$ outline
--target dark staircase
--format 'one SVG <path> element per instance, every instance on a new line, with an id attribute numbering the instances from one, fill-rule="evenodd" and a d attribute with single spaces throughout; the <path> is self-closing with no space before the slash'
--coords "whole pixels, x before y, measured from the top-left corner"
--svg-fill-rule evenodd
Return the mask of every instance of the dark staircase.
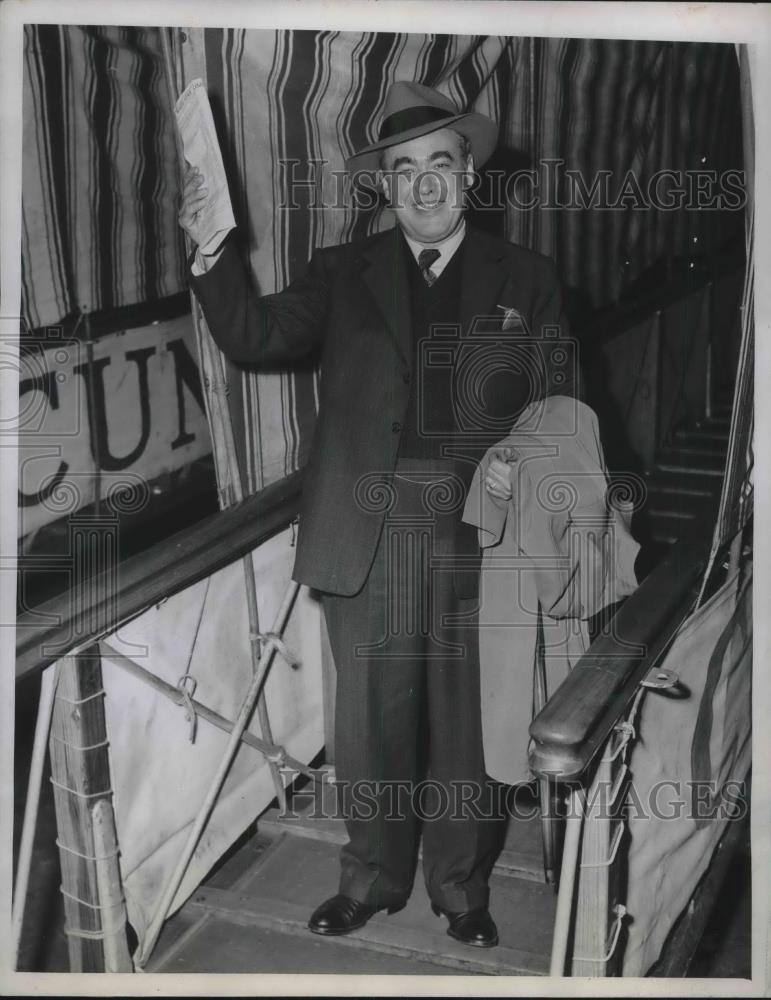
<path id="1" fill-rule="evenodd" d="M 640 579 L 658 563 L 668 549 L 702 518 L 709 522 L 716 515 L 724 474 L 729 435 L 732 399 L 729 391 L 719 393 L 711 415 L 696 422 L 693 426 L 679 429 L 673 434 L 668 444 L 661 449 L 654 467 L 645 476 L 647 492 L 646 500 L 633 521 L 633 532 L 642 545 L 637 570 Z"/>

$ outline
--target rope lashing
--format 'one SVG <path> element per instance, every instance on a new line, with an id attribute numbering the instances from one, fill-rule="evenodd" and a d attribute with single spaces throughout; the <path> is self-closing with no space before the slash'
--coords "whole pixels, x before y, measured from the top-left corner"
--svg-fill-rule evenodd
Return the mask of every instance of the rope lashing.
<path id="1" fill-rule="evenodd" d="M 185 710 L 185 717 L 190 726 L 189 737 L 190 743 L 194 745 L 197 731 L 197 714 L 192 698 L 198 685 L 196 680 L 191 674 L 187 673 L 180 677 L 176 685 L 182 696 Z"/>
<path id="2" fill-rule="evenodd" d="M 627 722 L 634 727 L 635 719 L 639 710 L 640 705 L 643 698 L 648 689 L 641 684 L 636 693 L 631 707 L 627 716 Z"/>
<path id="3" fill-rule="evenodd" d="M 87 703 L 92 700 L 105 694 L 104 689 L 101 689 L 84 698 L 74 700 L 57 693 L 56 700 L 62 702 L 75 706 Z"/>
<path id="4" fill-rule="evenodd" d="M 86 799 L 95 798 L 102 796 L 106 797 L 113 794 L 113 790 L 111 788 L 90 793 L 86 793 L 69 787 L 57 781 L 51 776 L 49 779 L 50 783 L 57 787 L 61 790 L 80 798 Z"/>
<path id="5" fill-rule="evenodd" d="M 598 957 L 573 956 L 573 962 L 606 963 L 612 957 L 618 942 L 624 918 L 627 912 L 626 907 L 622 904 L 618 904 L 612 909 L 616 916 L 615 922 L 611 932 L 609 945 L 605 955 Z"/>
<path id="6" fill-rule="evenodd" d="M 97 743 L 84 746 L 80 746 L 63 739 L 55 734 L 51 733 L 50 738 L 74 751 L 85 752 L 95 749 L 105 747 L 109 745 L 109 740 L 105 739 Z"/>
<path id="7" fill-rule="evenodd" d="M 265 632 L 249 632 L 249 641 L 271 643 L 273 647 L 291 667 L 298 667 L 301 661 L 288 647 L 282 638 L 277 632 L 271 631 Z"/>
<path id="8" fill-rule="evenodd" d="M 66 852 L 82 859 L 92 861 L 107 860 L 120 855 L 118 850 L 105 855 L 95 855 L 85 854 L 63 843 L 57 838 L 55 842 L 58 848 Z"/>
<path id="9" fill-rule="evenodd" d="M 228 396 L 230 395 L 230 384 L 228 381 L 205 376 L 203 380 L 206 388 L 211 390 L 211 392 L 221 395 Z"/>
<path id="10" fill-rule="evenodd" d="M 626 721 L 618 724 L 613 728 L 620 734 L 620 736 L 616 746 L 609 755 L 602 758 L 602 762 L 612 762 L 624 751 L 631 740 L 635 738 L 636 734 L 634 725 L 630 722 Z"/>
<path id="11" fill-rule="evenodd" d="M 597 862 L 582 862 L 580 866 L 583 869 L 594 869 L 610 867 L 615 860 L 626 827 L 623 821 L 620 821 L 616 828 L 607 858 L 605 860 Z"/>
<path id="12" fill-rule="evenodd" d="M 110 910 L 115 909 L 117 904 L 113 903 L 106 905 L 95 904 L 82 899 L 76 895 L 65 890 L 61 884 L 60 887 L 60 891 L 62 895 L 92 910 L 97 911 Z"/>
<path id="13" fill-rule="evenodd" d="M 71 937 L 75 937 L 90 940 L 103 940 L 106 936 L 105 932 L 103 931 L 88 930 L 80 928 L 72 928 L 64 926 L 64 934 Z"/>
<path id="14" fill-rule="evenodd" d="M 286 751 L 284 747 L 277 745 L 269 750 L 264 752 L 265 757 L 268 762 L 277 766 L 283 766 L 287 761 Z"/>

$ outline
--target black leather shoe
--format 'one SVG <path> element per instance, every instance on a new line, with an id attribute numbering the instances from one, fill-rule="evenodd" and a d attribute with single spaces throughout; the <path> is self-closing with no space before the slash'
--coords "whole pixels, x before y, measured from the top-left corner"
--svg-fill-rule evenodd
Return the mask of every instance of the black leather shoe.
<path id="1" fill-rule="evenodd" d="M 362 903 L 344 894 L 338 894 L 321 904 L 311 916 L 308 926 L 312 933 L 329 936 L 337 936 L 346 934 L 364 926 L 373 915 L 384 908 L 389 915 L 398 912 L 406 905 L 404 901 L 386 906 L 378 907 Z"/>
<path id="2" fill-rule="evenodd" d="M 443 910 L 436 904 L 432 904 L 432 910 L 436 916 L 443 915 L 447 917 L 449 922 L 447 934 L 462 943 L 478 947 L 492 948 L 498 944 L 498 935 L 496 926 L 487 908 L 485 907 L 463 912 L 455 913 Z"/>

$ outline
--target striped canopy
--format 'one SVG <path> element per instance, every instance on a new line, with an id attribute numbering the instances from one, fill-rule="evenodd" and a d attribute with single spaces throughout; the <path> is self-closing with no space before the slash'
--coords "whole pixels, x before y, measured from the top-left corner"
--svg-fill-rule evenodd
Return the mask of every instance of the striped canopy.
<path id="1" fill-rule="evenodd" d="M 500 146 L 484 170 L 487 180 L 535 170 L 540 206 L 529 211 L 518 204 L 474 210 L 475 222 L 555 258 L 574 314 L 612 303 L 658 263 L 717 249 L 742 228 L 742 212 L 636 209 L 636 184 L 644 194 L 658 170 L 723 172 L 743 166 L 738 67 L 733 46 L 715 44 L 345 32 L 208 29 L 187 34 L 177 50 L 179 83 L 201 74 L 206 80 L 217 123 L 244 253 L 259 288 L 266 293 L 281 288 L 304 268 L 314 247 L 357 238 L 393 224 L 386 211 L 341 198 L 343 158 L 374 140 L 387 86 L 396 79 L 411 79 L 442 89 L 461 107 L 489 114 L 500 124 Z M 184 250 L 177 223 L 178 180 L 169 97 L 164 82 L 159 28 L 26 26 L 23 221 L 23 319 L 30 328 L 56 323 L 69 314 L 156 300 L 185 288 Z M 303 465 L 307 455 L 317 404 L 316 372 L 256 375 L 230 369 L 231 407 L 245 491 L 255 490 Z M 607 170 L 613 202 L 624 188 L 628 196 L 615 205 L 560 210 L 581 177 L 586 195 Z M 319 183 L 314 204 L 307 180 Z"/>

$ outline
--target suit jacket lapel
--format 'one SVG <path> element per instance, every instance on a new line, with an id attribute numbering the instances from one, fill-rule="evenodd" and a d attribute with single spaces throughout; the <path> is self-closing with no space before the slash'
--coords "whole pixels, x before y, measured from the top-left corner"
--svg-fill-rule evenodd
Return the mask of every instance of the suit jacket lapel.
<path id="1" fill-rule="evenodd" d="M 463 246 L 460 316 L 462 337 L 471 334 L 474 319 L 478 316 L 495 316 L 504 317 L 502 311 L 496 308 L 498 304 L 505 304 L 503 295 L 504 287 L 509 276 L 505 263 L 505 253 L 495 241 L 489 239 L 485 233 L 469 227 Z"/>
<path id="2" fill-rule="evenodd" d="M 410 295 L 404 241 L 397 226 L 361 254 L 363 279 L 384 318 L 387 328 L 405 364 L 410 366 L 412 362 L 412 340 Z M 504 316 L 497 306 L 504 303 L 501 297 L 509 275 L 505 263 L 505 254 L 496 241 L 490 240 L 484 232 L 469 227 L 461 248 L 462 262 L 460 317 L 462 337 L 469 335 L 475 316 Z"/>
<path id="3" fill-rule="evenodd" d="M 404 253 L 403 240 L 397 226 L 379 241 L 362 253 L 362 276 L 383 316 L 390 334 L 405 363 L 409 366 L 412 360 L 412 348 L 411 313 L 409 281 Z"/>

